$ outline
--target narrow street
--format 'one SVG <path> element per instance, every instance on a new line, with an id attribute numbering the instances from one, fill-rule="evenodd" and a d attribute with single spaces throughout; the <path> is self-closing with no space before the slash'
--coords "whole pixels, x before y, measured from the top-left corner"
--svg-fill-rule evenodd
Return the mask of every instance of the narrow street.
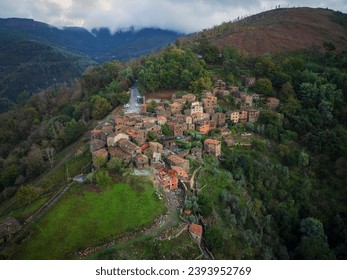
<path id="1" fill-rule="evenodd" d="M 140 105 L 137 101 L 137 96 L 141 95 L 140 94 L 138 90 L 137 83 L 135 83 L 131 89 L 131 93 L 129 103 L 128 102 L 129 106 L 128 108 L 125 108 L 125 114 L 135 113 L 139 113 L 140 111 Z"/>

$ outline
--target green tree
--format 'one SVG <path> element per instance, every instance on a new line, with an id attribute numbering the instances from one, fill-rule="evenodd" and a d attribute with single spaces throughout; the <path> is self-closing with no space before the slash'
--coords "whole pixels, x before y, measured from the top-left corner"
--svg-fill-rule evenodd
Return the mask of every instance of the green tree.
<path id="1" fill-rule="evenodd" d="M 101 188 L 102 189 L 106 189 L 112 186 L 113 182 L 113 181 L 108 172 L 109 171 L 104 170 L 100 170 L 95 174 L 96 182 L 97 186 Z"/>
<path id="2" fill-rule="evenodd" d="M 262 94 L 268 96 L 273 94 L 273 90 L 272 83 L 269 79 L 265 78 L 259 78 L 256 82 L 255 90 L 258 94 Z"/>
<path id="3" fill-rule="evenodd" d="M 84 130 L 85 128 L 85 126 L 83 122 L 78 122 L 74 119 L 71 120 L 71 121 L 67 123 L 64 129 L 64 130 L 66 137 L 66 143 L 70 143 L 78 138 Z"/>
<path id="4" fill-rule="evenodd" d="M 99 97 L 95 100 L 95 102 L 93 107 L 92 116 L 96 119 L 100 119 L 104 117 L 111 111 L 112 107 L 107 101 L 105 98 Z"/>
<path id="5" fill-rule="evenodd" d="M 148 105 L 147 110 L 147 111 L 151 113 L 154 113 L 157 106 L 157 103 L 153 100 L 152 99 Z"/>
<path id="6" fill-rule="evenodd" d="M 96 157 L 93 161 L 94 166 L 98 169 L 99 169 L 106 164 L 107 160 L 107 159 L 100 155 L 98 156 L 96 156 Z"/>
<path id="7" fill-rule="evenodd" d="M 189 87 L 190 90 L 195 93 L 199 93 L 204 90 L 211 89 L 212 87 L 212 83 L 210 78 L 208 77 L 202 77 L 192 82 Z"/>
<path id="8" fill-rule="evenodd" d="M 112 157 L 108 163 L 107 162 L 107 167 L 110 171 L 114 171 L 116 173 L 121 175 L 126 171 L 126 167 L 122 159 L 116 157 Z"/>
<path id="9" fill-rule="evenodd" d="M 0 171 L 0 190 L 4 190 L 3 189 L 11 186 L 14 185 L 15 182 L 17 177 L 21 174 L 21 170 L 19 168 L 16 164 L 12 164 L 4 168 Z"/>
<path id="10" fill-rule="evenodd" d="M 38 198 L 41 192 L 41 188 L 37 188 L 31 185 L 27 185 L 25 186 L 20 186 L 17 191 L 15 197 L 16 201 L 22 206 L 28 205 Z"/>
<path id="11" fill-rule="evenodd" d="M 303 151 L 301 151 L 298 158 L 298 163 L 299 167 L 304 167 L 308 166 L 310 161 L 309 159 L 309 155 Z"/>

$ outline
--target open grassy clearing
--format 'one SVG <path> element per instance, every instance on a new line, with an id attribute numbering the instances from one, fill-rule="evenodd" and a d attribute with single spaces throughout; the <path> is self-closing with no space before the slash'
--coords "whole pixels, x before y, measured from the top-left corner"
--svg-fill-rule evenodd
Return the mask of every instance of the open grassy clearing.
<path id="1" fill-rule="evenodd" d="M 68 195 L 59 202 L 39 221 L 33 226 L 33 231 L 28 240 L 18 247 L 15 254 L 11 257 L 18 259 L 60 259 L 73 258 L 75 252 L 90 246 L 100 244 L 116 236 L 124 233 L 128 231 L 132 231 L 151 223 L 155 218 L 163 212 L 165 207 L 162 202 L 158 199 L 153 186 L 149 185 L 146 187 L 135 187 L 120 183 L 117 183 L 109 189 L 100 193 L 90 192 L 85 192 L 79 195 L 76 191 L 77 187 L 73 187 Z"/>

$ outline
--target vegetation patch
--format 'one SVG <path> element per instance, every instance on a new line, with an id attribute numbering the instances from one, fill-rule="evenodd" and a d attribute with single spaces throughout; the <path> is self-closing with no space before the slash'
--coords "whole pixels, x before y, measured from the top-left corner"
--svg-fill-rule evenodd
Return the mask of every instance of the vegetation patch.
<path id="1" fill-rule="evenodd" d="M 153 186 L 149 185 L 144 188 L 139 189 L 125 184 L 117 183 L 110 188 L 100 193 L 91 192 L 87 191 L 82 195 L 75 194 L 73 188 L 70 194 L 64 198 L 47 213 L 34 227 L 30 239 L 17 248 L 15 259 L 60 259 L 73 258 L 74 253 L 79 250 L 101 243 L 126 232 L 135 230 L 144 226 L 150 223 L 159 215 L 163 212 L 164 206 L 159 200 L 156 195 Z"/>
<path id="2" fill-rule="evenodd" d="M 160 259 L 175 260 L 194 259 L 198 258 L 201 254 L 198 246 L 192 239 L 187 231 L 176 238 L 169 240 L 161 240 L 150 238 L 143 240 L 142 239 L 135 242 L 128 242 L 125 246 L 121 246 L 109 249 L 102 252 L 94 256 L 98 259 L 132 259 L 136 260 L 143 259 Z"/>

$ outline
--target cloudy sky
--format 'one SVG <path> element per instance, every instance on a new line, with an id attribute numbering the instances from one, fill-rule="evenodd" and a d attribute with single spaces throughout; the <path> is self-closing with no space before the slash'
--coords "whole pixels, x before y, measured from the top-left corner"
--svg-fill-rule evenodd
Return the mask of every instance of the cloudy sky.
<path id="1" fill-rule="evenodd" d="M 347 13 L 347 0 L 341 0 L 228 0 L 0 0 L 0 18 L 17 17 L 30 18 L 60 27 L 67 26 L 78 26 L 90 29 L 94 27 L 101 27 L 106 26 L 114 30 L 131 26 L 142 27 L 157 27 L 189 33 L 219 24 L 225 21 L 233 20 L 239 16 L 249 15 L 273 8 L 279 5 L 284 7 L 288 6 L 293 7 L 303 6 L 316 7 L 327 7 Z"/>

